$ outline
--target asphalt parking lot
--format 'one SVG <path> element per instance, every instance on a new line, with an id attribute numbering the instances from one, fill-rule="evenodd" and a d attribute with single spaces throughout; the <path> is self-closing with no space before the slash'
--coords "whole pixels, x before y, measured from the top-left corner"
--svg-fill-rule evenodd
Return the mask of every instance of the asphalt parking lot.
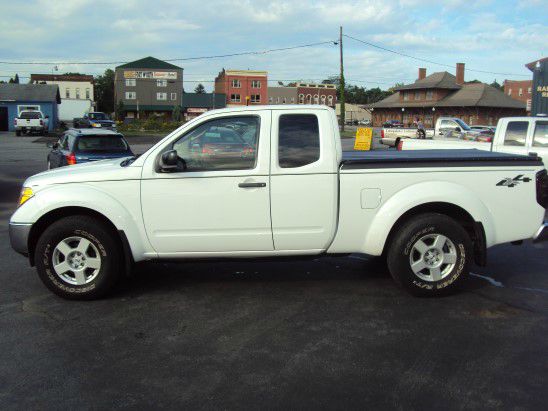
<path id="1" fill-rule="evenodd" d="M 132 280 L 113 296 L 99 301 L 81 302 L 64 301 L 49 292 L 23 257 L 10 250 L 7 223 L 16 203 L 20 187 L 26 177 L 45 169 L 47 148 L 34 137 L 15 138 L 12 133 L 0 133 L 0 392 L 0 409 L 112 409 L 174 408 L 185 409 L 366 409 L 545 409 L 548 398 L 548 244 L 502 245 L 490 250 L 487 268 L 475 268 L 465 291 L 442 299 L 414 299 L 394 284 L 382 263 L 375 259 L 359 256 L 265 263 L 247 262 L 172 264 L 149 263 L 138 266 Z M 154 139 L 129 140 L 135 153 L 143 153 Z M 342 143 L 350 149 L 352 140 Z"/>

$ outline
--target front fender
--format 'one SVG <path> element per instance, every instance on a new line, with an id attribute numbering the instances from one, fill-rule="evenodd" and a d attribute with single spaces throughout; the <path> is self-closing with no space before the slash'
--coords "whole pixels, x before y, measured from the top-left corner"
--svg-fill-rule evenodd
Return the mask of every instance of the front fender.
<path id="1" fill-rule="evenodd" d="M 127 207 L 109 192 L 89 183 L 69 184 L 60 184 L 49 186 L 36 192 L 34 196 L 16 210 L 10 219 L 10 223 L 29 223 L 33 224 L 49 212 L 67 207 L 80 207 L 90 209 L 103 215 L 119 230 L 123 230 L 128 240 L 134 260 L 139 261 L 143 260 L 145 254 L 151 255 L 155 253 L 146 236 L 140 212 L 139 188 L 137 179 L 134 187 L 126 187 L 124 199 L 129 203 Z M 135 198 L 130 198 L 129 192 L 135 192 Z M 124 185 L 128 184 L 127 180 Z"/>
<path id="2" fill-rule="evenodd" d="M 495 236 L 494 225 L 491 214 L 486 206 L 473 191 L 461 185 L 444 181 L 433 181 L 414 184 L 398 192 L 387 200 L 380 208 L 366 234 L 362 252 L 374 255 L 381 254 L 390 231 L 399 218 L 411 209 L 424 204 L 437 202 L 454 204 L 468 212 L 476 222 L 481 222 L 484 228 L 487 246 L 494 244 Z"/>

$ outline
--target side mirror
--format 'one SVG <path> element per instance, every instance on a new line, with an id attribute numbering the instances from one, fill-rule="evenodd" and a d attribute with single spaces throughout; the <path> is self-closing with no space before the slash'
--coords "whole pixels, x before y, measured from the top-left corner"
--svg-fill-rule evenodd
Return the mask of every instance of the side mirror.
<path id="1" fill-rule="evenodd" d="M 161 171 L 166 172 L 170 172 L 179 170 L 179 158 L 176 150 L 171 150 L 162 154 L 160 161 L 160 167 Z"/>
<path id="2" fill-rule="evenodd" d="M 49 119 L 49 115 L 46 115 L 45 118 L 48 119 Z"/>
<path id="3" fill-rule="evenodd" d="M 461 132 L 461 128 L 459 127 L 455 127 L 454 131 L 455 130 L 457 132 Z"/>

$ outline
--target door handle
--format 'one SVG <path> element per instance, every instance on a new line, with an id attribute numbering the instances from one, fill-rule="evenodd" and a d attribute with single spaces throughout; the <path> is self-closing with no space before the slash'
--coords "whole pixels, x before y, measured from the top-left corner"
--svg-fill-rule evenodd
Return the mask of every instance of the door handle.
<path id="1" fill-rule="evenodd" d="M 239 182 L 238 187 L 243 188 L 255 188 L 266 187 L 266 183 L 262 182 L 252 183 L 254 182 L 250 182 L 248 183 L 240 183 Z"/>

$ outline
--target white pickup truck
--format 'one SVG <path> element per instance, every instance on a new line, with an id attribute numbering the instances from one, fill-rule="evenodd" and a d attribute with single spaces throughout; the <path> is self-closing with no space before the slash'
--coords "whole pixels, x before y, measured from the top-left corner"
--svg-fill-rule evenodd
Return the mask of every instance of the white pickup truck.
<path id="1" fill-rule="evenodd" d="M 527 155 L 533 153 L 543 159 L 544 163 L 548 164 L 548 117 L 509 117 L 500 119 L 497 125 L 496 130 L 491 142 L 473 141 L 466 141 L 458 138 L 446 137 L 435 138 L 430 140 L 403 140 L 398 144 L 398 149 L 403 150 L 448 149 L 468 149 L 472 148 L 482 150 L 516 154 Z"/>
<path id="2" fill-rule="evenodd" d="M 448 117 L 441 117 L 436 120 L 435 128 L 426 128 L 423 136 L 419 136 L 417 128 L 383 128 L 381 131 L 381 143 L 388 146 L 393 147 L 398 146 L 399 142 L 405 139 L 429 139 L 441 137 L 460 139 L 472 139 L 480 135 L 480 130 L 474 130 L 462 120 L 458 118 Z"/>
<path id="3" fill-rule="evenodd" d="M 19 206 L 9 222 L 12 248 L 30 258 L 44 284 L 59 295 L 68 298 L 95 298 L 109 291 L 123 272 L 129 272 L 132 263 L 147 260 L 169 260 L 279 257 L 361 253 L 386 257 L 393 278 L 415 295 L 440 295 L 456 289 L 466 278 L 472 263 L 485 264 L 488 246 L 531 238 L 539 241 L 547 236 L 543 220 L 548 201 L 548 176 L 539 158 L 473 150 L 408 152 L 387 151 L 342 153 L 336 113 L 328 107 L 300 105 L 232 108 L 207 112 L 177 129 L 139 157 L 103 161 L 55 169 L 28 178 L 23 187 Z"/>
<path id="4" fill-rule="evenodd" d="M 47 133 L 49 124 L 49 119 L 41 111 L 31 110 L 26 110 L 20 112 L 19 116 L 14 119 L 14 124 L 16 136 L 23 134 L 34 132 L 43 135 Z"/>

